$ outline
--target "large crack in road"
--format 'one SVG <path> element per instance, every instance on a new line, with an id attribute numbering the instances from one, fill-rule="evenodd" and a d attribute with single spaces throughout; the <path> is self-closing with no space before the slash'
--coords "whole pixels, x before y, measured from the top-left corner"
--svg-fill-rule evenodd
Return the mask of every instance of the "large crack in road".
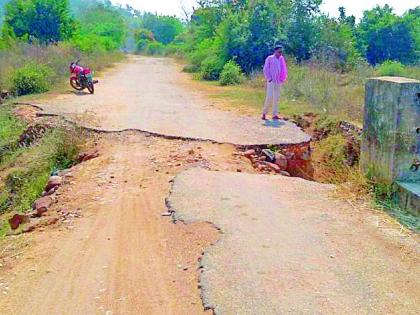
<path id="1" fill-rule="evenodd" d="M 391 222 L 385 229 L 375 224 L 382 215 L 372 211 L 360 211 L 341 200 L 330 198 L 335 187 L 293 178 L 257 174 L 247 160 L 234 154 L 236 145 L 286 145 L 309 142 L 310 138 L 297 127 L 288 123 L 266 126 L 255 118 L 219 111 L 198 92 L 186 89 L 182 81 L 187 79 L 169 59 L 136 57 L 112 70 L 94 96 L 69 94 L 35 102 L 44 110 L 44 114 L 61 116 L 81 126 L 102 132 L 99 138 L 100 157 L 75 170 L 75 180 L 62 193 L 57 207 L 83 207 L 85 216 L 74 229 L 67 233 L 53 231 L 34 236 L 36 243 L 4 277 L 14 282 L 7 299 L 0 297 L 0 305 L 11 314 L 175 314 L 198 314 L 209 308 L 218 314 L 344 314 L 415 313 L 419 306 L 420 273 L 418 238 L 396 233 L 398 227 Z M 197 289 L 197 260 L 201 254 L 200 285 L 203 307 Z M 160 213 L 167 211 L 174 211 L 175 225 Z M 128 129 L 143 130 L 148 134 L 123 131 Z"/>

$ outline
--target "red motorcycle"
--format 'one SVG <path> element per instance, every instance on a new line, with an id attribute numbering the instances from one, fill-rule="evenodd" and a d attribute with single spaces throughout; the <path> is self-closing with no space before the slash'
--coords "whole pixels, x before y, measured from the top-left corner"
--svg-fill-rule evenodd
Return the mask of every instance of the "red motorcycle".
<path id="1" fill-rule="evenodd" d="M 70 77 L 70 85 L 76 90 L 81 91 L 87 88 L 90 93 L 94 95 L 94 85 L 98 83 L 98 81 L 97 80 L 93 80 L 93 73 L 90 68 L 85 68 L 79 65 L 80 60 L 71 63 L 69 68 L 71 76 Z"/>

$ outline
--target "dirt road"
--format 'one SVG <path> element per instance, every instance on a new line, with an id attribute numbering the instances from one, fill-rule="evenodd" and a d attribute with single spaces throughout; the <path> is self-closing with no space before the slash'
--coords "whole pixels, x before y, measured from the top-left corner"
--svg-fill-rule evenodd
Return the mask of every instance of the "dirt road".
<path id="1" fill-rule="evenodd" d="M 286 144 L 308 142 L 310 138 L 293 124 L 286 122 L 262 122 L 258 116 L 244 116 L 216 109 L 211 101 L 198 92 L 190 89 L 186 83 L 189 79 L 187 75 L 180 72 L 180 68 L 171 59 L 159 58 L 149 58 L 138 56 L 131 56 L 127 63 L 117 65 L 111 72 L 103 76 L 94 96 L 83 93 L 63 95 L 50 101 L 39 103 L 46 113 L 63 115 L 81 125 L 102 130 L 117 131 L 132 129 L 146 131 L 162 135 L 203 140 L 207 139 L 221 143 L 229 143 L 245 145 L 258 144 Z"/>
<path id="2" fill-rule="evenodd" d="M 200 297 L 197 275 L 198 260 L 204 250 L 219 238 L 219 232 L 209 223 L 199 223 L 191 225 L 173 224 L 171 218 L 160 215 L 167 211 L 165 200 L 169 192 L 170 180 L 182 170 L 197 166 L 215 170 L 235 170 L 239 168 L 252 173 L 252 167 L 238 158 L 232 160 L 233 146 L 204 143 L 193 143 L 149 137 L 135 133 L 120 135 L 109 135 L 101 137 L 98 146 L 100 157 L 78 166 L 73 170 L 69 182 L 60 191 L 58 202 L 50 212 L 63 210 L 81 209 L 82 218 L 45 231 L 26 236 L 31 238 L 32 245 L 16 260 L 9 261 L 0 271 L 0 306 L 1 314 L 55 314 L 59 315 L 92 314 L 198 314 L 204 313 Z"/>
<path id="3" fill-rule="evenodd" d="M 18 237 L 27 245 L 0 264 L 0 314 L 84 314 L 203 314 L 208 307 L 218 314 L 346 314 L 363 313 L 415 314 L 420 302 L 416 294 L 420 288 L 418 237 L 398 228 L 392 221 L 384 226 L 386 215 L 353 210 L 346 202 L 331 199 L 327 193 L 331 187 L 296 179 L 257 175 L 247 160 L 234 154 L 236 150 L 233 145 L 191 140 L 202 139 L 238 144 L 291 143 L 307 141 L 309 137 L 290 124 L 264 126 L 256 119 L 214 109 L 201 93 L 186 89 L 181 80 L 188 80 L 169 59 L 136 57 L 127 64 L 121 64 L 104 76 L 95 96 L 68 94 L 37 103 L 49 113 L 59 114 L 82 125 L 107 130 L 141 129 L 158 135 L 130 131 L 96 135 L 100 157 L 75 167 L 63 187 L 59 190 L 56 203 L 50 213 L 76 209 L 82 217 L 64 221 L 57 226 Z M 169 211 L 164 199 L 169 196 L 168 203 L 178 219 L 186 220 L 188 225 L 161 214 Z M 159 135 L 188 138 L 184 140 L 170 140 Z"/>

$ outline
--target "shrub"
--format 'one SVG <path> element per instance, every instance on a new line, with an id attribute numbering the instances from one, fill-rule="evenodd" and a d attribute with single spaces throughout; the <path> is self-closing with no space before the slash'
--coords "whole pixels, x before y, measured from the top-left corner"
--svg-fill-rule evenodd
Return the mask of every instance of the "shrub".
<path id="1" fill-rule="evenodd" d="M 219 78 L 224 65 L 224 62 L 221 60 L 216 56 L 208 56 L 202 63 L 200 69 L 200 75 L 202 79 L 207 80 L 212 80 L 210 81 L 218 80 Z"/>
<path id="2" fill-rule="evenodd" d="M 163 55 L 165 52 L 165 45 L 161 44 L 163 43 L 155 42 L 150 42 L 152 43 L 148 43 L 145 48 L 145 53 L 151 55 Z"/>
<path id="3" fill-rule="evenodd" d="M 221 85 L 225 86 L 228 85 L 233 85 L 241 83 L 241 82 L 243 78 L 242 70 L 238 64 L 235 61 L 231 60 L 224 65 L 222 72 L 221 72 L 219 81 Z"/>
<path id="4" fill-rule="evenodd" d="M 42 93 L 48 91 L 51 85 L 52 81 L 53 73 L 52 69 L 45 65 L 38 64 L 34 63 L 29 63 L 23 67 L 16 70 L 12 75 L 12 90 L 14 94 L 19 95 L 24 95 L 36 93 Z"/>
<path id="5" fill-rule="evenodd" d="M 206 39 L 199 43 L 195 49 L 188 55 L 189 67 L 190 71 L 188 72 L 199 72 L 201 66 L 203 62 L 208 56 L 213 55 L 215 54 L 214 49 L 214 43 L 215 41 L 211 39 Z"/>
<path id="6" fill-rule="evenodd" d="M 402 63 L 395 61 L 388 60 L 381 64 L 377 69 L 379 75 L 384 76 L 405 76 L 406 74 L 406 69 L 404 65 Z"/>

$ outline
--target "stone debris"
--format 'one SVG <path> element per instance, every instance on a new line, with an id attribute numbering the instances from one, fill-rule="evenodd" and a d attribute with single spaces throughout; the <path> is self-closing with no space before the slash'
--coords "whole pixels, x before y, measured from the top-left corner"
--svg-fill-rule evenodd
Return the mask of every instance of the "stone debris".
<path id="1" fill-rule="evenodd" d="M 30 220 L 28 216 L 24 214 L 14 214 L 9 220 L 9 224 L 12 230 L 16 230 L 22 224 L 29 222 L 29 220 Z"/>
<path id="2" fill-rule="evenodd" d="M 32 208 L 36 213 L 36 214 L 38 217 L 42 216 L 45 212 L 47 212 L 49 208 L 52 204 L 53 202 L 53 198 L 50 196 L 46 196 L 38 199 L 33 203 Z"/>
<path id="3" fill-rule="evenodd" d="M 248 158 L 251 162 L 256 170 L 262 173 L 268 174 L 272 173 L 284 176 L 288 176 L 301 177 L 307 179 L 312 179 L 314 171 L 311 162 L 311 149 L 309 144 L 301 144 L 297 145 L 290 145 L 292 146 L 274 148 L 274 150 L 266 149 L 261 150 L 260 148 L 250 149 L 242 153 L 242 155 Z"/>
<path id="4" fill-rule="evenodd" d="M 287 169 L 288 165 L 288 161 L 286 156 L 280 153 L 276 152 L 275 155 L 275 159 L 274 163 L 279 167 L 281 171 L 285 171 Z"/>
<path id="5" fill-rule="evenodd" d="M 262 150 L 263 157 L 264 155 L 268 161 L 268 162 L 273 163 L 274 163 L 276 159 L 275 158 L 275 152 L 271 151 L 273 150 L 267 149 L 263 149 L 265 150 Z"/>
<path id="6" fill-rule="evenodd" d="M 245 151 L 243 154 L 245 157 L 250 158 L 256 154 L 256 151 L 253 149 L 252 149 Z"/>
<path id="7" fill-rule="evenodd" d="M 18 145 L 21 147 L 25 146 L 29 146 L 38 140 L 42 138 L 42 137 L 45 133 L 51 126 L 48 124 L 42 123 L 36 123 L 28 126 L 25 131 L 21 134 L 19 138 Z"/>
<path id="8" fill-rule="evenodd" d="M 63 180 L 62 177 L 58 176 L 51 176 L 49 179 L 47 184 L 45 188 L 45 191 L 48 192 L 53 189 L 55 189 L 61 186 Z"/>
<path id="9" fill-rule="evenodd" d="M 98 157 L 99 155 L 99 154 L 98 150 L 94 150 L 94 151 L 82 153 L 78 156 L 77 160 L 79 163 L 87 161 Z"/>
<path id="10" fill-rule="evenodd" d="M 70 211 L 60 209 L 55 213 L 46 215 L 55 201 L 55 196 L 59 195 L 58 190 L 63 184 L 65 179 L 68 177 L 72 177 L 70 169 L 61 171 L 54 172 L 54 175 L 49 178 L 42 196 L 35 201 L 32 206 L 32 211 L 29 211 L 24 214 L 14 214 L 9 220 L 9 224 L 12 230 L 13 231 L 17 230 L 23 224 L 23 228 L 16 232 L 11 232 L 8 234 L 13 235 L 24 233 L 31 232 L 37 229 L 42 229 L 47 226 L 55 224 L 58 222 L 65 224 L 71 224 L 75 218 L 83 217 L 80 208 Z"/>

